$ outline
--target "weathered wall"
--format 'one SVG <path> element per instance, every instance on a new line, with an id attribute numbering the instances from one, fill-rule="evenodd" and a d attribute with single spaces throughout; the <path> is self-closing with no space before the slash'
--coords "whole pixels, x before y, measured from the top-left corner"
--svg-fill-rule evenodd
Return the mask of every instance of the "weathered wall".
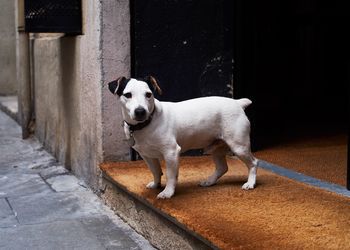
<path id="1" fill-rule="evenodd" d="M 113 95 L 109 93 L 106 82 L 115 78 L 115 74 L 129 74 L 130 66 L 130 41 L 128 32 L 129 28 L 129 5 L 127 0 L 119 1 L 94 1 L 84 2 L 84 35 L 78 36 L 70 36 L 43 34 L 38 35 L 34 41 L 34 75 L 35 95 L 36 135 L 51 152 L 77 175 L 85 180 L 94 188 L 98 188 L 101 180 L 98 165 L 104 158 L 113 159 L 127 159 L 129 150 L 125 145 L 119 143 L 122 139 L 121 117 Z M 125 35 L 125 39 L 120 37 Z"/>
<path id="2" fill-rule="evenodd" d="M 120 108 L 116 100 L 116 97 L 112 95 L 108 89 L 108 82 L 114 80 L 120 76 L 130 76 L 130 70 L 131 66 L 130 57 L 130 21 L 129 0 L 104 0 L 102 8 L 101 44 L 102 54 L 102 78 L 103 82 L 102 99 L 103 139 L 103 144 L 104 160 L 125 160 L 130 159 L 129 152 L 129 146 L 123 140 L 125 137 L 123 130 L 121 128 L 122 120 Z"/>
<path id="3" fill-rule="evenodd" d="M 16 94 L 17 90 L 16 73 L 16 33 L 15 10 L 15 1 L 11 0 L 1 0 L 0 13 L 0 77 L 0 95 L 9 95 Z"/>
<path id="4" fill-rule="evenodd" d="M 36 135 L 53 154 L 77 175 L 83 178 L 93 186 L 97 186 L 99 173 L 97 167 L 101 153 L 101 114 L 100 110 L 101 100 L 101 78 L 99 44 L 100 10 L 99 2 L 93 1 L 84 6 L 84 17 L 86 26 L 84 35 L 67 37 L 54 35 L 41 35 L 34 40 L 34 75 L 35 95 Z"/>

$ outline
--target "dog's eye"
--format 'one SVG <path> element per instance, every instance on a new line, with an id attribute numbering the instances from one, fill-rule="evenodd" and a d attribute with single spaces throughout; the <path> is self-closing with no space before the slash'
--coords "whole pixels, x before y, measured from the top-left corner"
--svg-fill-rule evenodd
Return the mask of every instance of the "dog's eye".
<path id="1" fill-rule="evenodd" d="M 132 94 L 130 93 L 126 93 L 122 95 L 129 99 L 132 98 Z"/>
<path id="2" fill-rule="evenodd" d="M 147 92 L 146 95 L 147 98 L 151 98 L 152 97 L 152 93 L 151 92 Z"/>

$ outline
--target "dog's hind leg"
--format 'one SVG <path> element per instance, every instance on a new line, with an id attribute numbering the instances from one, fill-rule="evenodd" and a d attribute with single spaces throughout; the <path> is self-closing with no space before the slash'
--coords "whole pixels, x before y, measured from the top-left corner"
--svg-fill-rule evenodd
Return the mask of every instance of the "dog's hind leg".
<path id="1" fill-rule="evenodd" d="M 215 164 L 216 168 L 213 174 L 203 181 L 201 181 L 199 185 L 205 187 L 211 186 L 215 184 L 221 176 L 222 176 L 227 172 L 228 168 L 226 160 L 225 152 L 219 152 L 221 153 L 215 152 L 217 153 L 214 152 L 212 157 Z"/>
<path id="2" fill-rule="evenodd" d="M 248 178 L 247 182 L 241 188 L 245 190 L 254 189 L 256 182 L 257 167 L 258 161 L 252 154 L 250 148 L 250 146 L 234 145 L 232 148 L 232 152 L 242 161 L 243 161 L 248 168 Z"/>
<path id="3" fill-rule="evenodd" d="M 161 166 L 159 160 L 157 159 L 145 157 L 143 155 L 142 159 L 143 158 L 151 171 L 153 175 L 154 179 L 154 181 L 152 181 L 145 186 L 150 189 L 155 189 L 161 186 L 161 179 L 162 173 Z"/>
<path id="4" fill-rule="evenodd" d="M 247 190 L 255 188 L 258 160 L 252 155 L 250 147 L 250 138 L 249 133 L 244 133 L 244 135 L 239 136 L 235 136 L 233 135 L 229 137 L 227 137 L 231 139 L 225 140 L 225 141 L 227 145 L 228 145 L 230 149 L 240 160 L 244 162 L 248 169 L 248 179 L 246 183 L 242 186 L 242 189 Z"/>
<path id="5" fill-rule="evenodd" d="M 238 154 L 236 152 L 237 157 L 241 160 L 247 165 L 248 169 L 248 179 L 246 183 L 242 186 L 242 189 L 247 190 L 252 189 L 254 188 L 256 183 L 257 167 L 258 160 L 249 152 L 250 153 Z"/>

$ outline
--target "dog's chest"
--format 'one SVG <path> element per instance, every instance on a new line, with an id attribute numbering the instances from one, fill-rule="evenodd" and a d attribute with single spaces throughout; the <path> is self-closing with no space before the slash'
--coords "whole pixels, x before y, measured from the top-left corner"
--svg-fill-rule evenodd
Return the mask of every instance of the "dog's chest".
<path id="1" fill-rule="evenodd" d="M 155 143 L 160 140 L 157 140 L 157 136 L 146 136 L 150 134 L 145 131 L 140 131 L 132 132 L 130 131 L 128 126 L 124 124 L 124 131 L 126 136 L 126 140 L 130 146 L 140 154 L 147 157 L 154 158 L 158 158 L 162 157 L 162 155 L 160 151 L 160 148 L 159 143 Z"/>
<path id="2" fill-rule="evenodd" d="M 140 142 L 139 143 L 137 139 L 135 139 L 135 144 L 132 148 L 136 150 L 141 156 L 145 156 L 151 158 L 161 158 L 162 156 L 162 154 L 160 150 L 159 145 L 155 145 L 146 141 Z"/>

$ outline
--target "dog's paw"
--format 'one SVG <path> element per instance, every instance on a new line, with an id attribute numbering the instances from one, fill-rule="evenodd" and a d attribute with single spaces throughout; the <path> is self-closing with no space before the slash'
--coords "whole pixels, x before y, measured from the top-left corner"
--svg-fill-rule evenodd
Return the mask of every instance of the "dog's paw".
<path id="1" fill-rule="evenodd" d="M 158 189 L 156 188 L 160 187 L 160 183 L 154 183 L 153 181 L 149 183 L 146 185 L 146 188 L 151 189 Z"/>
<path id="2" fill-rule="evenodd" d="M 172 197 L 174 195 L 174 191 L 167 189 L 164 190 L 160 193 L 157 195 L 157 199 L 168 199 Z"/>
<path id="3" fill-rule="evenodd" d="M 254 189 L 255 184 L 254 183 L 246 182 L 242 187 L 243 190 L 249 190 Z"/>

